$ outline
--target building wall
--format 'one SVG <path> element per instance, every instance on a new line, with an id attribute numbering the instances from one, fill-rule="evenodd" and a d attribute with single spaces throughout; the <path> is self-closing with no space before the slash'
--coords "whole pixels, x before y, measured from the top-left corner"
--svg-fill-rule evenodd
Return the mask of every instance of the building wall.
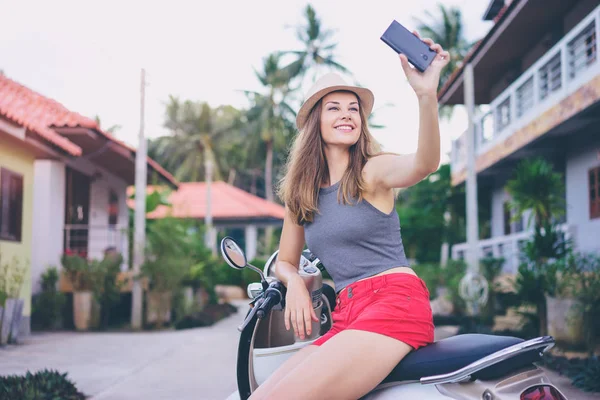
<path id="1" fill-rule="evenodd" d="M 35 177 L 36 185 L 34 207 L 34 244 L 32 276 L 34 294 L 40 290 L 39 280 L 42 274 L 50 266 L 56 266 L 61 268 L 60 260 L 64 248 L 66 177 L 66 166 L 68 166 L 93 178 L 90 188 L 90 202 L 88 254 L 89 258 L 102 258 L 104 249 L 114 244 L 127 261 L 127 235 L 119 229 L 110 230 L 108 224 L 108 214 L 109 195 L 111 188 L 117 194 L 119 201 L 119 207 L 118 228 L 126 227 L 128 223 L 128 214 L 126 200 L 126 190 L 127 184 L 121 179 L 96 166 L 87 160 L 76 159 L 70 161 L 66 164 L 62 161 L 40 160 L 35 161 Z M 125 261 L 123 269 L 127 265 Z"/>
<path id="2" fill-rule="evenodd" d="M 89 176 L 93 177 L 90 189 L 90 207 L 89 224 L 91 228 L 88 248 L 90 258 L 101 258 L 105 249 L 110 246 L 115 246 L 122 254 L 127 261 L 127 234 L 122 230 L 128 227 L 128 213 L 126 191 L 128 185 L 123 179 L 119 178 L 103 169 L 86 160 L 80 159 L 76 159 L 68 165 Z M 116 229 L 109 229 L 109 213 L 108 209 L 110 192 L 112 190 L 117 194 L 119 213 Z"/>
<path id="3" fill-rule="evenodd" d="M 589 208 L 589 190 L 588 173 L 589 169 L 600 166 L 600 137 L 597 127 L 593 127 L 588 136 L 589 140 L 572 144 L 568 151 L 566 174 L 567 220 L 568 224 L 576 224 L 577 228 L 576 234 L 577 240 L 578 250 L 583 251 L 600 251 L 600 218 L 590 219 Z"/>
<path id="4" fill-rule="evenodd" d="M 63 252 L 65 211 L 65 165 L 62 161 L 44 160 L 36 160 L 34 169 L 35 183 L 34 196 L 33 223 L 34 229 L 33 236 L 34 250 L 32 256 L 32 277 L 33 293 L 40 292 L 41 284 L 40 279 L 45 270 L 51 266 L 60 267 L 60 258 Z"/>
<path id="5" fill-rule="evenodd" d="M 13 140 L 9 140 L 5 133 L 0 132 L 0 166 L 23 175 L 22 237 L 20 242 L 6 241 L 0 240 L 0 251 L 2 258 L 2 265 L 10 262 L 15 256 L 20 263 L 28 265 L 24 283 L 21 289 L 20 298 L 25 299 L 23 313 L 25 325 L 28 329 L 31 312 L 31 268 L 30 268 L 32 256 L 32 235 L 34 172 L 34 155 L 28 150 Z"/>

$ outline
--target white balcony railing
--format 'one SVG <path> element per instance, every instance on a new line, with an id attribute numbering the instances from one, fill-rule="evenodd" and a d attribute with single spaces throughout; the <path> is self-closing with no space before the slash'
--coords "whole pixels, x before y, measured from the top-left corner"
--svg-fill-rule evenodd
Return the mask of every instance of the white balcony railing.
<path id="1" fill-rule="evenodd" d="M 127 258 L 128 247 L 127 226 L 111 225 L 101 226 L 91 225 L 65 225 L 64 232 L 64 249 L 69 250 L 76 253 L 83 254 L 90 259 L 101 259 L 107 249 L 113 248 L 118 252 L 122 254 L 125 259 Z"/>
<path id="2" fill-rule="evenodd" d="M 501 141 L 507 138 L 569 95 L 596 76 L 600 74 L 600 39 L 600 6 L 598 6 L 572 29 L 557 43 L 529 68 L 514 82 L 491 102 L 488 110 L 475 116 L 475 147 L 476 155 L 482 154 Z M 452 171 L 461 171 L 466 165 L 466 133 L 452 142 L 451 163 Z"/>
<path id="3" fill-rule="evenodd" d="M 530 230 L 503 236 L 495 237 L 478 241 L 478 258 L 489 257 L 502 257 L 505 259 L 502 272 L 509 274 L 516 274 L 519 265 L 523 258 L 523 247 L 525 243 L 531 239 L 534 232 Z M 465 259 L 468 249 L 468 243 L 460 243 L 452 246 L 452 260 Z M 562 224 L 559 229 L 563 234 L 565 239 L 570 240 L 576 245 L 576 228 L 574 225 Z"/>

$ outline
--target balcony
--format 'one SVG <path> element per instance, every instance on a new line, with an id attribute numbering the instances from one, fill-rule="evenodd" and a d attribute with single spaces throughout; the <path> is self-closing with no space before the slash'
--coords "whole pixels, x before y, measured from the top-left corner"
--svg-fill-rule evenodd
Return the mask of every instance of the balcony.
<path id="1" fill-rule="evenodd" d="M 93 259 L 102 259 L 106 249 L 113 248 L 118 252 L 122 254 L 125 259 L 127 258 L 128 246 L 127 227 L 118 225 L 95 226 L 85 225 L 65 225 L 64 232 L 64 249 L 83 254 L 88 258 Z"/>
<path id="2" fill-rule="evenodd" d="M 533 231 L 530 230 L 503 236 L 494 237 L 478 241 L 478 258 L 489 257 L 503 257 L 505 261 L 503 266 L 502 273 L 507 274 L 516 274 L 519 265 L 523 258 L 523 245 L 533 237 Z M 452 246 L 452 260 L 465 259 L 468 248 L 468 243 L 460 243 Z M 563 233 L 564 239 L 571 240 L 576 247 L 576 227 L 568 224 L 562 224 L 559 229 Z"/>
<path id="3" fill-rule="evenodd" d="M 547 111 L 561 102 L 595 77 L 600 75 L 600 63 L 598 55 L 600 48 L 598 38 L 600 34 L 600 6 L 592 11 L 514 82 L 490 103 L 485 112 L 477 113 L 474 119 L 476 158 L 484 154 L 526 126 Z M 467 155 L 466 150 L 466 134 L 464 133 L 452 143 L 451 164 L 453 175 L 461 172 L 466 166 Z"/>

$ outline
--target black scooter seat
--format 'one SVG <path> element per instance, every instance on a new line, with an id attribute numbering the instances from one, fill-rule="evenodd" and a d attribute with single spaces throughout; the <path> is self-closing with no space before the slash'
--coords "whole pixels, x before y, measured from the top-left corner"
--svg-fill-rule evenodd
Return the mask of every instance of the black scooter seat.
<path id="1" fill-rule="evenodd" d="M 463 334 L 441 340 L 411 352 L 400 362 L 382 383 L 418 380 L 423 377 L 445 374 L 455 371 L 493 353 L 514 345 L 524 342 L 524 340 L 516 337 L 490 335 L 482 334 Z M 540 359 L 540 349 L 523 353 L 483 369 L 472 375 L 472 379 L 494 379 Z"/>

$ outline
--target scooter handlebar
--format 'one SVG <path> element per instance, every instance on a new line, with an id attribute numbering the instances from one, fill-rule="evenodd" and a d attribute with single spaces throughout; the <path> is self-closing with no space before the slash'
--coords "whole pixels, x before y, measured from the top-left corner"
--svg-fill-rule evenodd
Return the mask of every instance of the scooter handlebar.
<path id="1" fill-rule="evenodd" d="M 264 299 L 258 307 L 256 314 L 259 319 L 264 318 L 270 311 L 273 306 L 279 303 L 282 299 L 282 295 L 279 289 L 276 284 L 272 284 L 269 288 L 265 293 Z"/>

